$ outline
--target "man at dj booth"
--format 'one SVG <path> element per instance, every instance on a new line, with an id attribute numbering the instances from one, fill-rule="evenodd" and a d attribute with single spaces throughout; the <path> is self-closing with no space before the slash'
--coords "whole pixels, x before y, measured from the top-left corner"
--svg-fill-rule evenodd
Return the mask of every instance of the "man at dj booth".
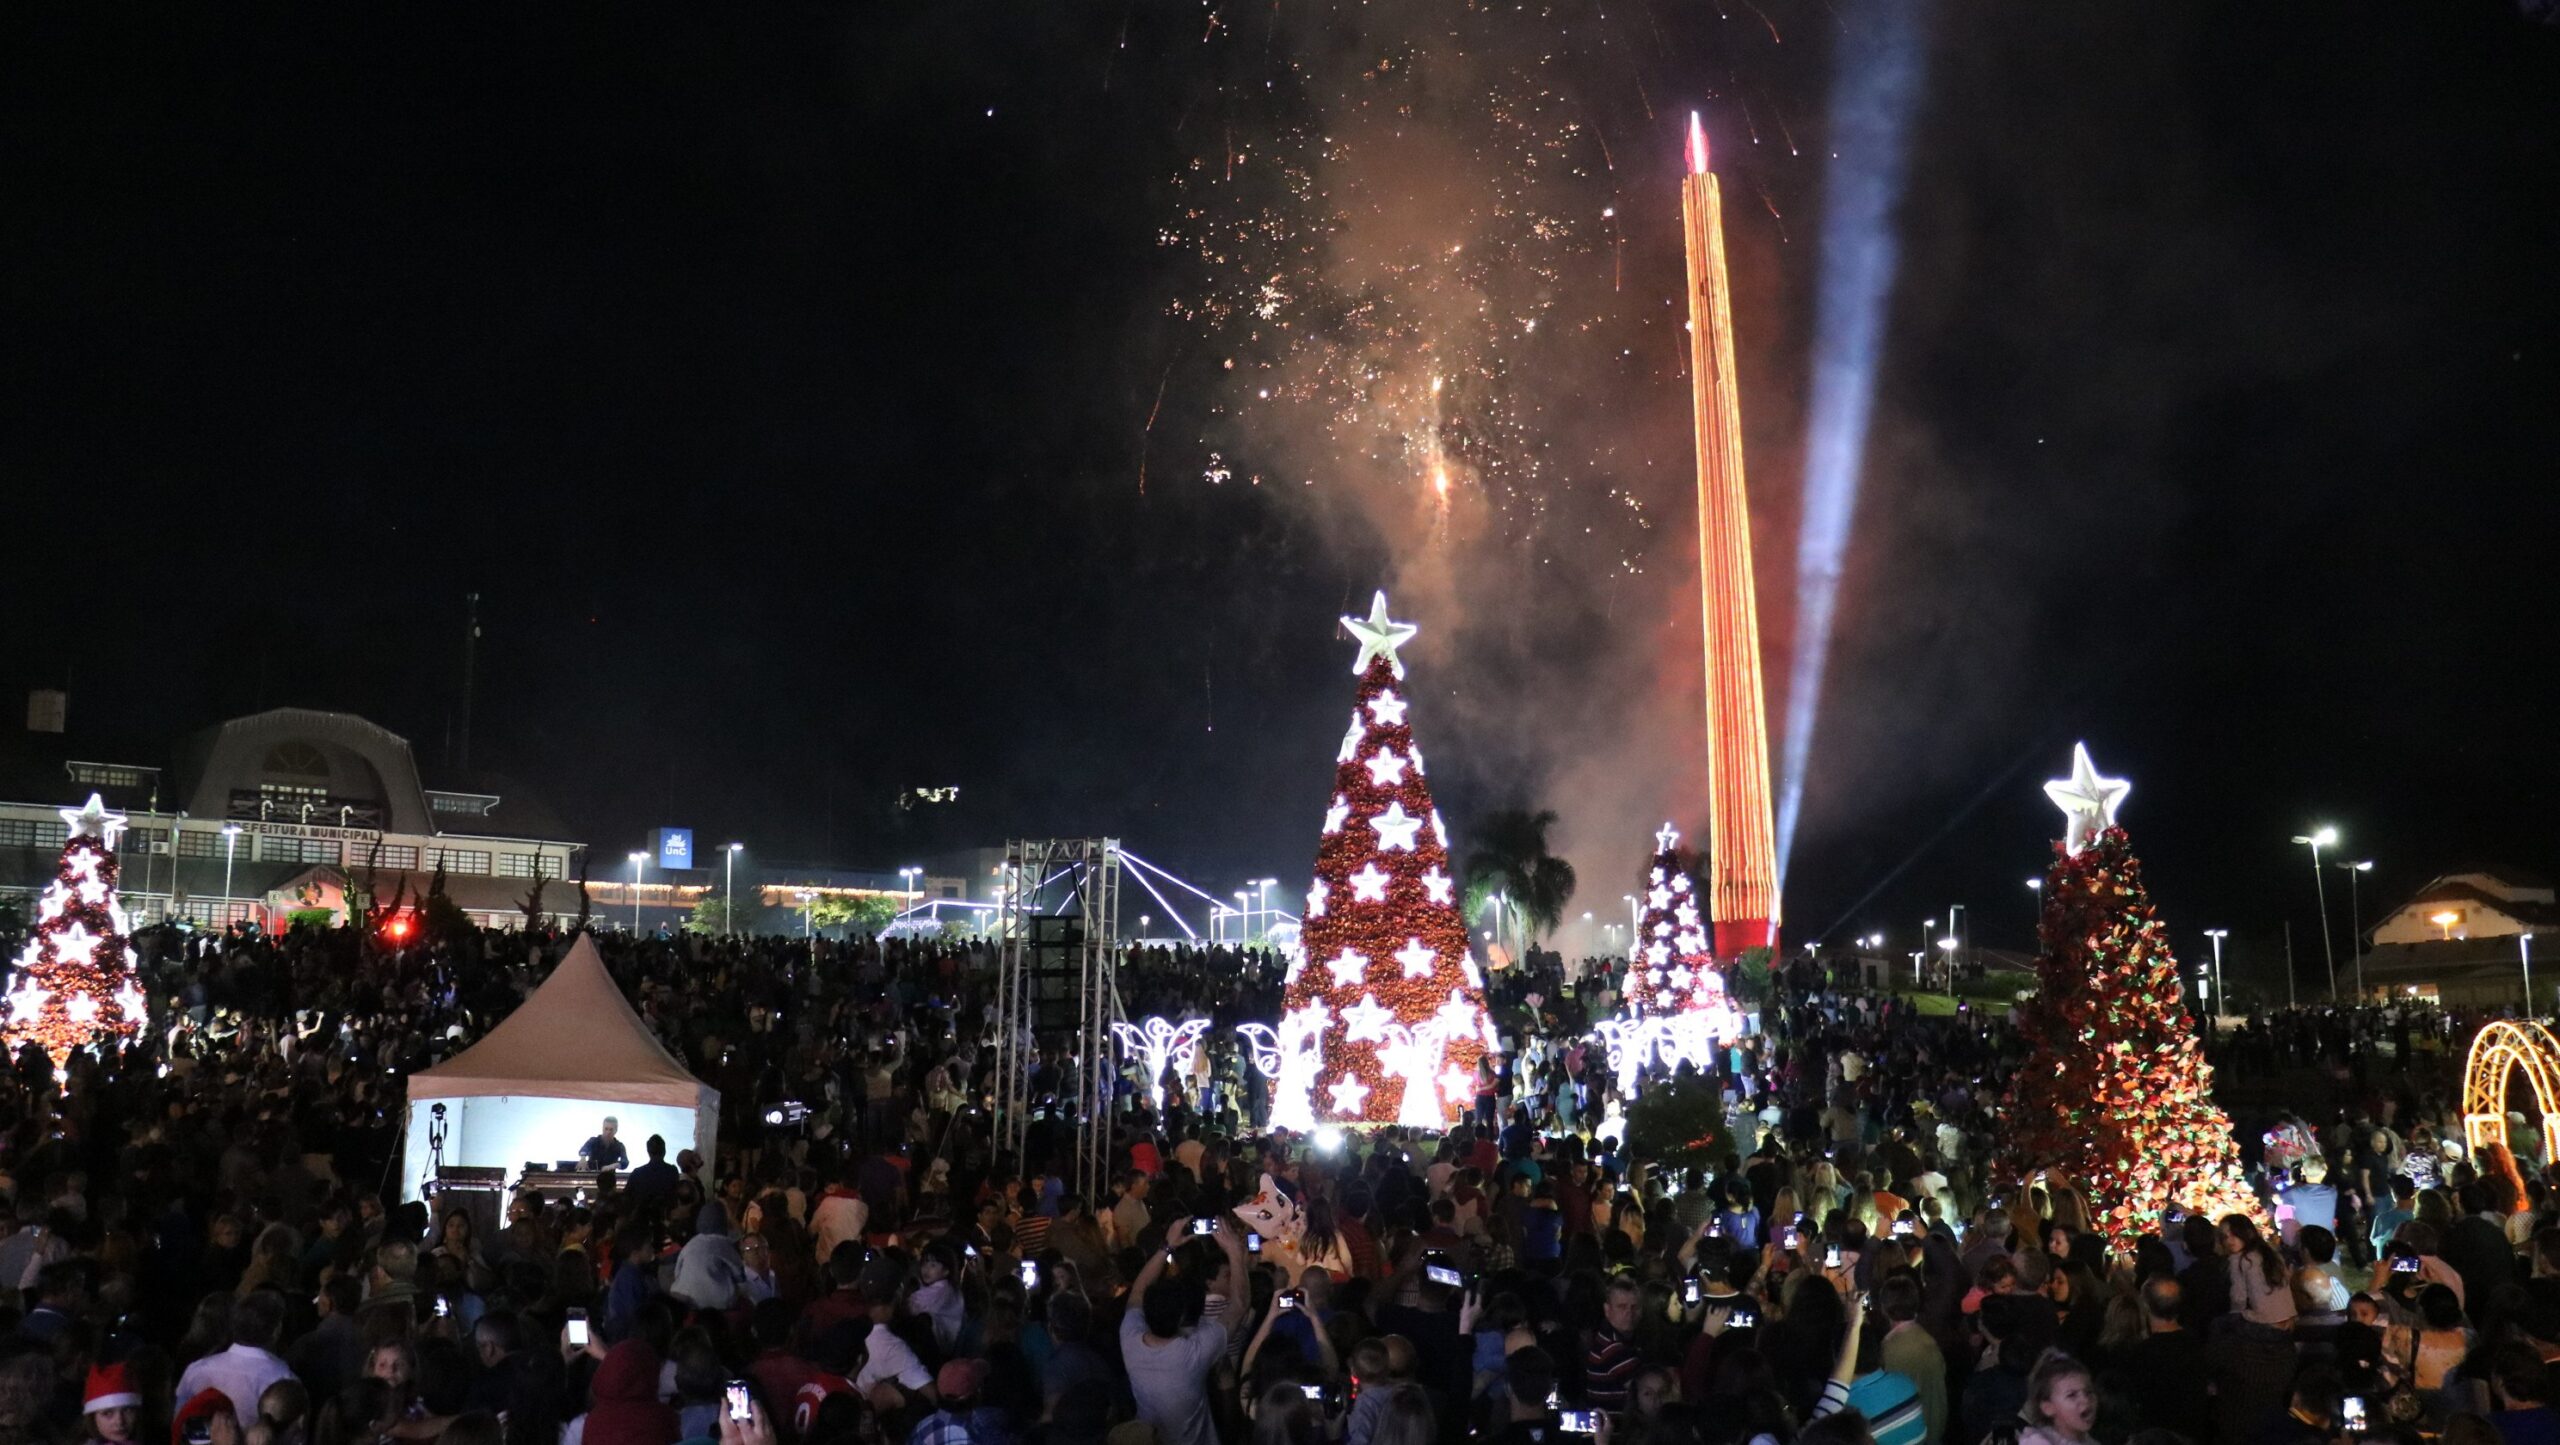
<path id="1" fill-rule="evenodd" d="M 601 1132 L 587 1141 L 579 1149 L 579 1158 L 583 1167 L 594 1170 L 612 1169 L 618 1171 L 628 1168 L 628 1152 L 626 1146 L 617 1138 L 618 1120 L 610 1115 L 601 1120 Z"/>

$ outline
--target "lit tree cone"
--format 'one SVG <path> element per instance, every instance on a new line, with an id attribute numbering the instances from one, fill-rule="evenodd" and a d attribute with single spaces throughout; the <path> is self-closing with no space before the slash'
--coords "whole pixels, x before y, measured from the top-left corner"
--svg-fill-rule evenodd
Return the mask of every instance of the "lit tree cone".
<path id="1" fill-rule="evenodd" d="M 2024 1179 L 2040 1168 L 2063 1175 L 2088 1190 L 2093 1227 L 2128 1254 L 2139 1236 L 2156 1230 L 2168 1206 L 2218 1219 L 2232 1212 L 2265 1218 L 2244 1176 L 2228 1116 L 2211 1100 L 2211 1073 L 2185 1013 L 2179 969 L 2140 877 L 2140 866 L 2113 814 L 2130 785 L 2098 776 L 2083 747 L 2075 750 L 2075 777 L 2047 785 L 2071 824 L 2042 890 L 2036 993 L 2019 1006 L 2020 1026 L 2034 1050 L 2015 1076 L 2005 1107 L 2009 1177 Z"/>
<path id="2" fill-rule="evenodd" d="M 142 1028 L 147 1012 L 117 893 L 118 863 L 114 848 L 126 820 L 108 811 L 95 794 L 83 808 L 60 810 L 71 830 L 58 861 L 56 877 L 39 898 L 37 923 L 19 959 L 6 996 L 7 1015 L 0 1031 L 12 1058 L 29 1043 L 40 1045 L 52 1059 L 58 1078 L 72 1051 L 110 1037 L 129 1038 Z"/>
<path id="3" fill-rule="evenodd" d="M 1367 618 L 1343 618 L 1361 648 L 1353 669 L 1360 680 L 1325 816 L 1302 928 L 1303 955 L 1287 979 L 1279 1038 L 1299 1040 L 1304 1053 L 1295 1070 L 1282 1060 L 1273 1107 L 1274 1124 L 1395 1124 L 1444 1129 L 1473 1097 L 1473 1066 L 1495 1044 L 1450 865 L 1448 839 L 1435 808 L 1411 726 L 1398 649 L 1417 629 L 1388 619 L 1382 591 Z"/>

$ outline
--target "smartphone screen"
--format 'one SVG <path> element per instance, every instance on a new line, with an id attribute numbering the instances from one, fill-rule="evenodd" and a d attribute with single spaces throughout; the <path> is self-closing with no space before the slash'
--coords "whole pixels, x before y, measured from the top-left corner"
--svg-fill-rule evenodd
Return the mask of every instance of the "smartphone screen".
<path id="1" fill-rule="evenodd" d="M 1196 1219 L 1191 1222 L 1190 1233 L 1195 1236 L 1206 1236 L 1212 1234 L 1216 1228 L 1216 1221 L 1212 1219 Z"/>
<path id="2" fill-rule="evenodd" d="M 1302 1395 L 1307 1399 L 1313 1401 L 1322 1401 L 1325 1396 L 1325 1387 L 1319 1384 L 1301 1384 Z"/>
<path id="3" fill-rule="evenodd" d="M 1025 1289 L 1036 1290 L 1040 1283 L 1040 1267 L 1037 1261 L 1025 1260 L 1019 1264 L 1019 1276 Z"/>
<path id="4" fill-rule="evenodd" d="M 1835 1243 L 1826 1247 L 1825 1254 L 1825 1268 L 1836 1269 L 1843 1267 L 1844 1262 L 1844 1255 L 1842 1247 Z"/>
<path id="5" fill-rule="evenodd" d="M 449 1317 L 451 1312 L 450 1300 L 440 1296 L 434 1302 L 434 1313 L 436 1317 L 441 1318 Z"/>
<path id="6" fill-rule="evenodd" d="M 727 1384 L 725 1393 L 728 1415 L 731 1420 L 739 1422 L 749 1422 L 752 1414 L 749 1384 L 743 1380 L 732 1380 Z"/>
<path id="7" fill-rule="evenodd" d="M 1695 1278 L 1690 1278 L 1684 1284 L 1684 1299 L 1689 1304 L 1694 1305 L 1700 1302 L 1702 1295 L 1699 1283 Z"/>
<path id="8" fill-rule="evenodd" d="M 1303 1297 L 1301 1290 L 1279 1291 L 1275 1297 L 1275 1306 L 1280 1309 L 1297 1309 L 1302 1307 Z"/>
<path id="9" fill-rule="evenodd" d="M 1559 1413 L 1559 1425 L 1561 1430 L 1567 1433 L 1590 1435 L 1597 1433 L 1597 1412 L 1586 1410 L 1566 1410 Z"/>
<path id="10" fill-rule="evenodd" d="M 573 1309 L 569 1313 L 566 1324 L 567 1338 L 569 1344 L 579 1347 L 585 1347 L 589 1342 L 587 1314 L 584 1310 Z"/>
<path id="11" fill-rule="evenodd" d="M 1249 1253 L 1261 1253 L 1263 1246 L 1263 1238 L 1259 1233 L 1249 1232 L 1246 1238 L 1246 1247 Z"/>

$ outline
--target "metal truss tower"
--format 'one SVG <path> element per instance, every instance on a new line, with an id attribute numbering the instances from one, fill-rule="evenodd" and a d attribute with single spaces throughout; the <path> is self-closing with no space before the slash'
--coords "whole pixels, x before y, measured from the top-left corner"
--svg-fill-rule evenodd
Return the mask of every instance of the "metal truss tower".
<path id="1" fill-rule="evenodd" d="M 1009 840 L 1003 865 L 997 1010 L 996 1141 L 1026 1170 L 1039 1162 L 1024 1157 L 1036 1134 L 1052 1140 L 1061 1127 L 1073 1129 L 1073 1188 L 1090 1203 L 1104 1197 L 1110 1174 L 1113 1039 L 1110 1025 L 1118 1015 L 1120 848 L 1115 838 Z M 1065 1082 L 1051 1097 L 1032 1087 L 1044 1048 L 1071 1051 L 1063 1071 Z"/>

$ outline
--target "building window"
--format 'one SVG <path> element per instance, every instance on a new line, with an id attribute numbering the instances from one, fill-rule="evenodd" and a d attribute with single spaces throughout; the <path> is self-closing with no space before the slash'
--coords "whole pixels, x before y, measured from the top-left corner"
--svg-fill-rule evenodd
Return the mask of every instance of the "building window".
<path id="1" fill-rule="evenodd" d="M 492 854 L 487 850 L 453 849 L 440 848 L 435 851 L 435 859 L 448 874 L 489 875 L 492 871 Z"/>
<path id="2" fill-rule="evenodd" d="M 0 846 L 27 847 L 59 849 L 68 837 L 68 827 L 58 820 L 0 819 Z"/>
<path id="3" fill-rule="evenodd" d="M 342 860 L 342 846 L 337 840 L 260 835 L 257 839 L 257 856 L 260 861 L 312 864 L 339 864 Z"/>
<path id="4" fill-rule="evenodd" d="M 119 856 L 144 857 L 165 850 L 169 831 L 161 828 L 128 828 L 123 833 L 118 845 Z"/>
<path id="5" fill-rule="evenodd" d="M 381 844 L 377 847 L 370 843 L 351 849 L 349 855 L 352 865 L 399 870 L 414 870 L 419 867 L 420 851 L 416 845 Z"/>
<path id="6" fill-rule="evenodd" d="M 65 765 L 74 784 L 93 787 L 140 788 L 156 776 L 156 770 L 144 767 L 72 761 Z"/>
<path id="7" fill-rule="evenodd" d="M 232 924 L 247 922 L 251 918 L 252 904 L 246 900 L 225 900 L 218 898 L 189 898 L 180 911 L 182 916 L 201 926 L 212 927 L 226 927 Z"/>
<path id="8" fill-rule="evenodd" d="M 536 853 L 502 853 L 497 856 L 497 874 L 504 877 L 557 879 L 562 875 L 558 860 Z"/>
<path id="9" fill-rule="evenodd" d="M 325 788 L 292 783 L 261 782 L 259 792 L 262 808 L 276 815 L 297 815 L 306 804 L 316 811 L 329 808 L 329 796 Z"/>
<path id="10" fill-rule="evenodd" d="M 428 796 L 431 811 L 440 814 L 481 817 L 486 816 L 499 801 L 496 796 L 439 792 L 430 792 Z"/>
<path id="11" fill-rule="evenodd" d="M 263 769 L 267 774 L 325 780 L 330 774 L 330 767 L 326 756 L 317 745 L 306 742 L 295 741 L 280 744 L 270 750 Z"/>
<path id="12" fill-rule="evenodd" d="M 178 855 L 184 857 L 217 859 L 227 857 L 228 851 L 226 835 L 219 829 L 183 829 L 179 832 Z"/>

